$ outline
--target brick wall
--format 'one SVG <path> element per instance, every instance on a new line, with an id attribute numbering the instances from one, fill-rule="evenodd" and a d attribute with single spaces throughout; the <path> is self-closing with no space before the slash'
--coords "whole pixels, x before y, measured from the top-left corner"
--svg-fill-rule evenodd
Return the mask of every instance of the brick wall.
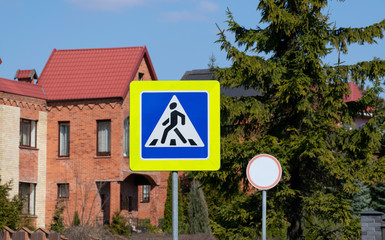
<path id="1" fill-rule="evenodd" d="M 46 216 L 48 223 L 52 217 L 55 205 L 57 201 L 57 183 L 69 183 L 70 191 L 69 201 L 67 201 L 68 211 L 65 215 L 66 221 L 69 222 L 72 217 L 75 210 L 79 211 L 83 204 L 87 204 L 87 211 L 86 215 L 92 215 L 96 214 L 95 208 L 92 213 L 88 212 L 94 207 L 96 201 L 100 201 L 95 182 L 98 181 L 104 181 L 119 180 L 120 176 L 120 163 L 119 159 L 122 159 L 123 153 L 121 141 L 122 137 L 123 121 L 120 116 L 121 115 L 120 104 L 117 102 L 104 103 L 88 101 L 89 102 L 69 102 L 59 106 L 52 107 L 48 115 L 47 171 L 47 212 Z M 111 156 L 97 156 L 97 120 L 105 120 L 107 119 L 111 120 Z M 69 157 L 58 157 L 59 121 L 68 121 L 70 124 L 70 152 Z"/>
<path id="2" fill-rule="evenodd" d="M 36 221 L 37 227 L 45 227 L 45 211 L 46 203 L 45 205 L 46 193 L 46 176 L 47 142 L 47 113 L 40 111 L 39 114 L 39 118 L 37 132 L 37 145 L 39 148 L 37 171 L 38 174 L 36 190 L 36 211 L 37 219 Z"/>
<path id="3" fill-rule="evenodd" d="M 129 157 L 123 157 L 123 137 L 124 121 L 129 115 L 129 94 L 123 99 L 104 99 L 48 102 L 47 149 L 47 180 L 46 203 L 46 225 L 51 222 L 55 206 L 58 199 L 57 185 L 61 183 L 69 183 L 69 198 L 65 200 L 66 209 L 64 215 L 66 223 L 71 223 L 75 209 L 84 217 L 83 221 L 94 221 L 96 217 L 100 218 L 103 214 L 101 203 L 101 196 L 97 188 L 96 182 L 108 182 L 109 187 L 102 190 L 109 193 L 107 202 L 111 204 L 109 208 L 111 218 L 115 211 L 120 211 L 121 184 L 131 171 L 129 167 Z M 162 186 L 154 185 L 151 190 L 150 203 L 140 203 L 137 198 L 140 218 L 150 218 L 152 224 L 158 225 L 158 218 L 163 218 L 163 211 L 166 195 L 166 190 L 168 173 L 153 173 L 154 179 Z M 97 156 L 97 120 L 111 120 L 111 156 Z M 69 157 L 58 157 L 59 139 L 59 122 L 70 122 L 70 152 Z M 140 73 L 144 74 L 142 80 L 152 80 L 147 64 L 143 59 L 133 80 L 138 80 Z M 138 191 L 138 186 L 134 185 L 129 188 Z M 84 206 L 85 212 L 81 212 Z M 166 180 L 162 180 L 165 175 Z"/>
<path id="4" fill-rule="evenodd" d="M 30 182 L 36 184 L 36 191 L 35 212 L 36 216 L 33 219 L 37 227 L 45 227 L 45 190 L 46 148 L 47 128 L 46 121 L 45 102 L 44 100 L 4 93 L 1 93 L 0 100 L 0 174 L 2 178 L 2 183 L 13 180 L 13 187 L 11 191 L 11 195 L 18 195 L 19 187 L 19 182 Z M 36 148 L 19 147 L 20 135 L 20 118 L 36 120 L 38 124 L 36 129 L 37 135 L 37 143 Z"/>
<path id="5" fill-rule="evenodd" d="M 19 167 L 19 138 L 20 116 L 20 109 L 17 107 L 4 105 L 0 105 L 0 170 L 1 182 L 2 184 L 11 180 L 13 181 L 13 187 L 10 193 L 11 196 L 18 195 Z"/>

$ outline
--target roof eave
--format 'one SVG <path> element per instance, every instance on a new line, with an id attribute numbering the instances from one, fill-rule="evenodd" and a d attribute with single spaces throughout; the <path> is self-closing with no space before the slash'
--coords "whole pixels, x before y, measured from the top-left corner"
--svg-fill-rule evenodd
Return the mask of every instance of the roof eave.
<path id="1" fill-rule="evenodd" d="M 74 101 L 85 101 L 105 99 L 113 99 L 124 100 L 124 97 L 122 96 L 110 96 L 108 97 L 103 97 L 87 98 L 77 98 L 57 99 L 47 98 L 47 102 L 57 102 Z"/>

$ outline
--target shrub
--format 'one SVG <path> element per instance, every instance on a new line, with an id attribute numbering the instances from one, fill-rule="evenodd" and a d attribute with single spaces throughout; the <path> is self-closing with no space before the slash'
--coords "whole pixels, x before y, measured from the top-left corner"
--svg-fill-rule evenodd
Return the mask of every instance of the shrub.
<path id="1" fill-rule="evenodd" d="M 20 218 L 20 214 L 22 207 L 22 202 L 15 195 L 11 200 L 9 197 L 9 192 L 11 189 L 12 181 L 8 182 L 3 185 L 0 184 L 0 229 L 6 226 L 10 227 L 10 228 L 14 229 L 19 228 L 21 219 Z M 1 183 L 1 179 L 0 177 L 0 181 Z"/>
<path id="2" fill-rule="evenodd" d="M 125 238 L 117 236 L 115 236 L 104 227 L 102 226 L 98 227 L 94 227 L 88 226 L 82 225 L 84 226 L 71 226 L 66 229 L 63 233 L 63 235 L 69 239 L 74 239 L 78 240 L 85 239 L 91 239 L 106 240 L 125 239 Z"/>
<path id="3" fill-rule="evenodd" d="M 112 221 L 109 227 L 108 228 L 112 233 L 124 236 L 129 236 L 131 233 L 131 227 L 128 223 L 126 219 L 119 213 L 121 212 L 115 212 L 112 218 Z"/>
<path id="4" fill-rule="evenodd" d="M 55 209 L 52 222 L 50 226 L 52 231 L 59 232 L 57 233 L 62 233 L 64 230 L 64 218 L 61 216 L 64 211 L 65 207 L 63 201 L 61 200 L 57 202 L 55 206 Z"/>
<path id="5" fill-rule="evenodd" d="M 72 226 L 80 226 L 80 220 L 79 215 L 77 210 L 76 212 L 75 210 L 73 219 L 72 224 Z"/>

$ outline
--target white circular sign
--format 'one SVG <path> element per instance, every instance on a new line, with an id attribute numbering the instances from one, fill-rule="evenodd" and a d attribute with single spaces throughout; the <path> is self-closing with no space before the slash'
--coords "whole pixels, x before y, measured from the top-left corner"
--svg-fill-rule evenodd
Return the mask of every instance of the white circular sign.
<path id="1" fill-rule="evenodd" d="M 249 182 L 256 188 L 260 190 L 267 190 L 272 188 L 280 181 L 282 173 L 282 169 L 280 164 L 278 160 L 274 157 L 270 155 L 266 154 L 261 154 L 252 158 L 248 164 L 246 172 Z"/>

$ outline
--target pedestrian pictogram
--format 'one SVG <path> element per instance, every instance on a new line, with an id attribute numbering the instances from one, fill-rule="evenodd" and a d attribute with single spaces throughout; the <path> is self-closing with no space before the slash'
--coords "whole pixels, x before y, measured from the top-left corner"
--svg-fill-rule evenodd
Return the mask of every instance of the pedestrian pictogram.
<path id="1" fill-rule="evenodd" d="M 130 86 L 130 169 L 134 171 L 185 171 L 218 170 L 220 166 L 220 131 L 219 115 L 220 111 L 219 98 L 219 81 L 133 81 Z"/>
<path id="2" fill-rule="evenodd" d="M 204 144 L 191 121 L 188 115 L 179 101 L 175 94 L 171 99 L 158 122 L 155 127 L 150 136 L 146 142 L 145 147 L 204 147 Z"/>

